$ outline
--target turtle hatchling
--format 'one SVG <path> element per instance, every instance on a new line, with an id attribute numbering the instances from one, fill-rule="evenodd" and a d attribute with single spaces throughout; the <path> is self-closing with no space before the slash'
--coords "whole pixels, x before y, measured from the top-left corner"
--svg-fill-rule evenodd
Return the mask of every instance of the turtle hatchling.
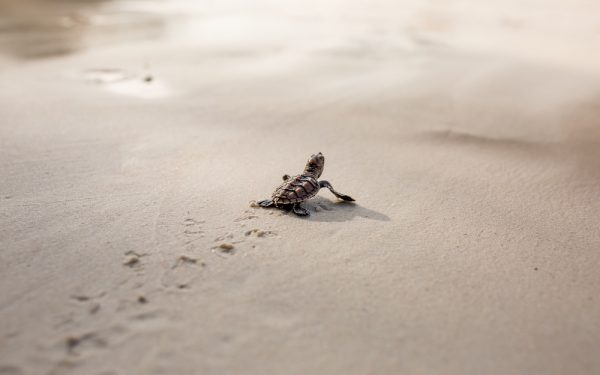
<path id="1" fill-rule="evenodd" d="M 262 207 L 275 207 L 285 209 L 290 209 L 297 215 L 302 216 L 306 216 L 310 215 L 309 211 L 301 206 L 301 203 L 315 196 L 321 188 L 327 188 L 337 197 L 345 201 L 354 201 L 353 197 L 337 192 L 328 181 L 318 180 L 324 169 L 324 163 L 325 159 L 321 152 L 310 157 L 302 174 L 293 176 L 285 175 L 283 177 L 284 182 L 273 192 L 271 199 L 267 199 L 257 202 Z"/>

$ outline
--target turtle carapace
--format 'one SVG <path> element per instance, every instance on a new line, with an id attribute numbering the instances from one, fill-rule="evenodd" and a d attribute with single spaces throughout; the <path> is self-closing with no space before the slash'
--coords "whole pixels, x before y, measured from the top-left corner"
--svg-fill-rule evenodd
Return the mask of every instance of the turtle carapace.
<path id="1" fill-rule="evenodd" d="M 320 152 L 310 157 L 302 174 L 293 176 L 285 175 L 283 177 L 284 182 L 273 192 L 271 199 L 267 199 L 257 202 L 262 207 L 269 207 L 273 206 L 285 209 L 290 209 L 296 214 L 300 216 L 307 216 L 310 214 L 308 210 L 302 207 L 301 203 L 315 196 L 321 188 L 327 188 L 337 197 L 345 201 L 354 201 L 353 197 L 337 192 L 328 181 L 318 180 L 322 173 L 324 168 L 324 156 Z"/>

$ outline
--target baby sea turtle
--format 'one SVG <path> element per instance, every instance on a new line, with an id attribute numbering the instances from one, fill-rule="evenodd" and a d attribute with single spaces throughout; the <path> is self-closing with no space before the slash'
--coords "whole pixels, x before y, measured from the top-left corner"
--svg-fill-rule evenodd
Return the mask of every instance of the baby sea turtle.
<path id="1" fill-rule="evenodd" d="M 345 201 L 355 201 L 350 196 L 342 194 L 336 191 L 328 181 L 317 181 L 324 169 L 324 156 L 320 152 L 310 157 L 302 174 L 294 176 L 284 175 L 283 178 L 284 182 L 273 192 L 271 199 L 267 199 L 257 202 L 261 207 L 269 207 L 273 206 L 285 209 L 290 209 L 296 214 L 300 216 L 307 216 L 311 213 L 306 209 L 301 207 L 301 203 L 315 196 L 321 188 L 327 188 L 337 197 Z"/>

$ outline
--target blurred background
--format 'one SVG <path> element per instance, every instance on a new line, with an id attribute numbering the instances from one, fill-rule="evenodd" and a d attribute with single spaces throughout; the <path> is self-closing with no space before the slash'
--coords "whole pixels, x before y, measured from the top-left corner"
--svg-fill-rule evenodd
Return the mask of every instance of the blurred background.
<path id="1" fill-rule="evenodd" d="M 222 1 L 170 0 L 0 0 L 1 53 L 23 58 L 33 58 L 73 53 L 83 49 L 145 40 L 168 39 L 176 43 L 188 43 L 201 47 L 213 47 L 240 49 L 271 48 L 273 53 L 283 53 L 295 50 L 330 52 L 366 57 L 383 57 L 387 54 L 414 52 L 414 48 L 446 45 L 473 48 L 484 53 L 497 54 L 510 53 L 532 59 L 551 59 L 563 64 L 573 60 L 590 68 L 598 65 L 597 54 L 589 49 L 598 42 L 597 2 L 584 0 L 567 2 L 559 0 L 495 1 L 480 2 L 467 0 L 340 1 L 336 0 L 296 3 L 262 0 L 251 1 L 235 0 Z"/>

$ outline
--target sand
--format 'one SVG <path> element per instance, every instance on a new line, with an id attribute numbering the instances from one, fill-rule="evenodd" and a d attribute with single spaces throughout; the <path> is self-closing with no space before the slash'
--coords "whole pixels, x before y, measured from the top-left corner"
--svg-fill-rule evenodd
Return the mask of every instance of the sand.
<path id="1" fill-rule="evenodd" d="M 267 1 L 218 3 L 65 1 L 55 4 L 29 0 L 23 8 L 5 0 L 0 24 L 8 31 L 0 39 L 0 374 L 600 374 L 600 218 L 600 94 L 599 4 L 587 1 L 375 1 L 307 1 L 284 5 Z M 309 155 L 320 151 L 327 157 L 323 178 L 356 199 L 356 204 L 340 203 L 326 190 L 306 205 L 313 214 L 306 220 L 281 211 L 251 207 L 251 201 L 266 198 L 285 174 L 299 173 Z"/>

